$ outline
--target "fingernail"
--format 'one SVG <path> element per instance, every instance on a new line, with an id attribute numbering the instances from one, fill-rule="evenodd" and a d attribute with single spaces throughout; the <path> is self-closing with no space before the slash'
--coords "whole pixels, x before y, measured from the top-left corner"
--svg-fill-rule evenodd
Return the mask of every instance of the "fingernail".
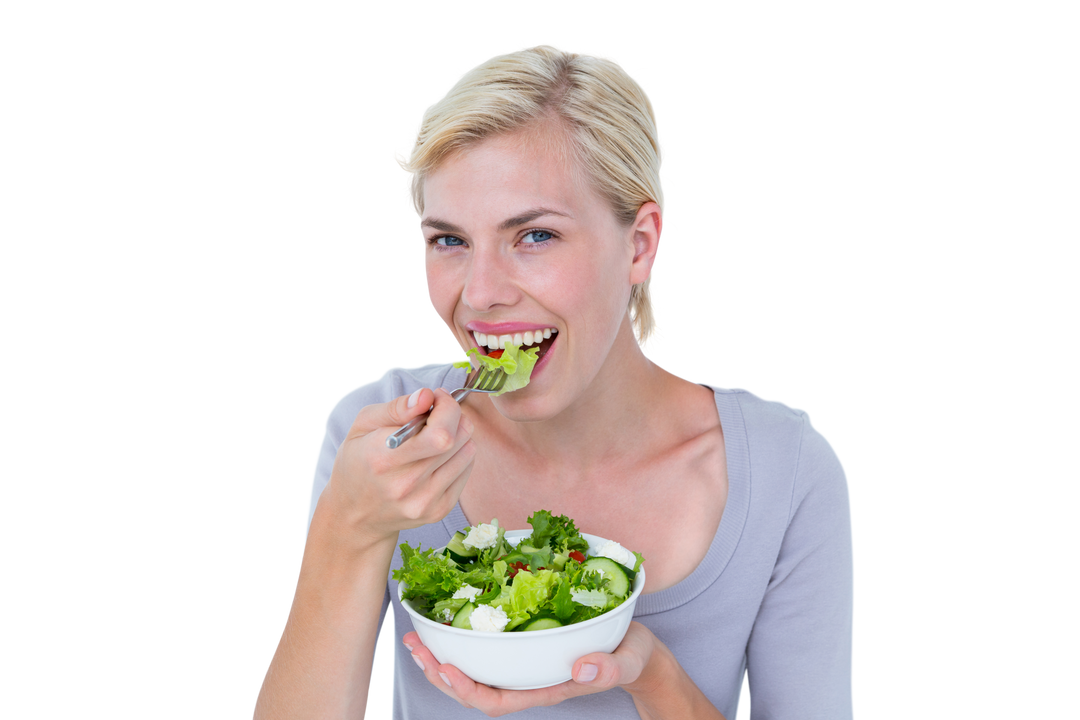
<path id="1" fill-rule="evenodd" d="M 414 648 L 414 646 L 406 642 L 407 643 L 403 643 L 407 649 L 411 652 Z"/>
<path id="2" fill-rule="evenodd" d="M 424 663 L 422 661 L 416 654 L 412 654 L 411 656 L 421 671 L 424 671 L 425 669 Z"/>
<path id="3" fill-rule="evenodd" d="M 451 683 L 448 677 L 445 673 L 440 672 L 439 675 L 448 687 L 452 687 Z"/>
<path id="4" fill-rule="evenodd" d="M 407 407 L 411 409 L 417 404 L 419 396 L 423 388 L 420 388 L 410 395 L 407 401 Z"/>
<path id="5" fill-rule="evenodd" d="M 598 672 L 597 666 L 590 664 L 583 664 L 580 668 L 576 679 L 578 682 L 585 683 L 595 680 Z"/>

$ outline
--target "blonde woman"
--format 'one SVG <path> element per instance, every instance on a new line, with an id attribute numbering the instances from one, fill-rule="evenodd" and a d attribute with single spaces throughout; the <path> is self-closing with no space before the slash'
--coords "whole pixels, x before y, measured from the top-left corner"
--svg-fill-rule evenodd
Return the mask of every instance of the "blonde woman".
<path id="1" fill-rule="evenodd" d="M 840 718 L 850 717 L 851 547 L 845 479 L 835 455 L 804 414 L 740 391 L 716 389 L 675 377 L 649 361 L 638 344 L 652 329 L 648 282 L 662 231 L 659 146 L 650 101 L 615 63 L 541 47 L 495 58 L 467 74 L 425 117 L 409 166 L 427 254 L 426 269 L 432 303 L 464 350 L 489 345 L 492 337 L 521 335 L 541 348 L 530 385 L 497 398 L 473 395 L 459 407 L 446 390 L 461 386 L 465 371 L 445 365 L 395 371 L 347 396 L 333 412 L 316 476 L 310 529 L 294 604 L 255 710 L 257 718 L 357 718 L 364 712 L 376 636 L 387 606 L 394 609 L 398 636 L 394 709 L 396 718 L 461 718 L 516 712 L 542 718 L 734 718 L 744 671 L 749 673 L 753 718 Z M 399 564 L 398 543 L 438 547 L 465 526 L 498 518 L 504 527 L 525 528 L 528 515 L 540 508 L 571 516 L 586 533 L 623 540 L 647 558 L 647 582 L 627 636 L 613 654 L 591 654 L 575 662 L 572 681 L 540 690 L 505 691 L 478 684 L 450 665 L 440 665 L 420 642 L 398 602 L 389 572 Z M 386 450 L 387 434 L 433 405 L 426 428 L 396 451 Z"/>

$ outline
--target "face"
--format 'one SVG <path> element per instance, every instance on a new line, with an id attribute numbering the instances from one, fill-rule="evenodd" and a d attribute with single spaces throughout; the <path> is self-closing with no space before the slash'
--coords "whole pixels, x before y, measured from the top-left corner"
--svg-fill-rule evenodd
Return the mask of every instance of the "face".
<path id="1" fill-rule="evenodd" d="M 550 145 L 518 135 L 492 138 L 446 161 L 425 179 L 422 228 L 427 244 L 427 276 L 431 302 L 465 349 L 479 346 L 482 340 L 502 348 L 498 336 L 509 335 L 518 343 L 530 340 L 540 344 L 540 356 L 528 387 L 492 400 L 503 415 L 516 420 L 544 420 L 598 392 L 618 361 L 612 349 L 634 340 L 626 309 L 634 276 L 634 230 L 619 224 L 608 204 L 574 173 L 572 165 Z"/>

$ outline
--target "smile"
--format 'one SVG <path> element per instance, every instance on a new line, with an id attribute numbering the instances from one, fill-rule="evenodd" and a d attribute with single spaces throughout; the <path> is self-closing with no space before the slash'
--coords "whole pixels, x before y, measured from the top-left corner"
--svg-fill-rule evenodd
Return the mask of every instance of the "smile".
<path id="1" fill-rule="evenodd" d="M 545 328 L 521 333 L 497 335 L 472 332 L 478 347 L 494 350 L 503 348 L 506 342 L 519 346 L 529 346 L 542 344 L 544 340 L 549 339 L 559 332 L 554 328 Z"/>

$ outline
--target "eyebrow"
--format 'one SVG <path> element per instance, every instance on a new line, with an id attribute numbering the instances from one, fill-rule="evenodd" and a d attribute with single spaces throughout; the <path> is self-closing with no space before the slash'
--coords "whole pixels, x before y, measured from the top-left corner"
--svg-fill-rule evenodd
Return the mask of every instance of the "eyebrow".
<path id="1" fill-rule="evenodd" d="M 529 223 L 545 215 L 555 215 L 572 219 L 572 216 L 567 213 L 549 208 L 538 207 L 503 221 L 497 228 L 501 231 L 506 231 Z M 444 232 L 463 233 L 462 229 L 449 222 L 436 218 L 425 218 L 421 223 L 421 227 L 429 227 Z"/>

